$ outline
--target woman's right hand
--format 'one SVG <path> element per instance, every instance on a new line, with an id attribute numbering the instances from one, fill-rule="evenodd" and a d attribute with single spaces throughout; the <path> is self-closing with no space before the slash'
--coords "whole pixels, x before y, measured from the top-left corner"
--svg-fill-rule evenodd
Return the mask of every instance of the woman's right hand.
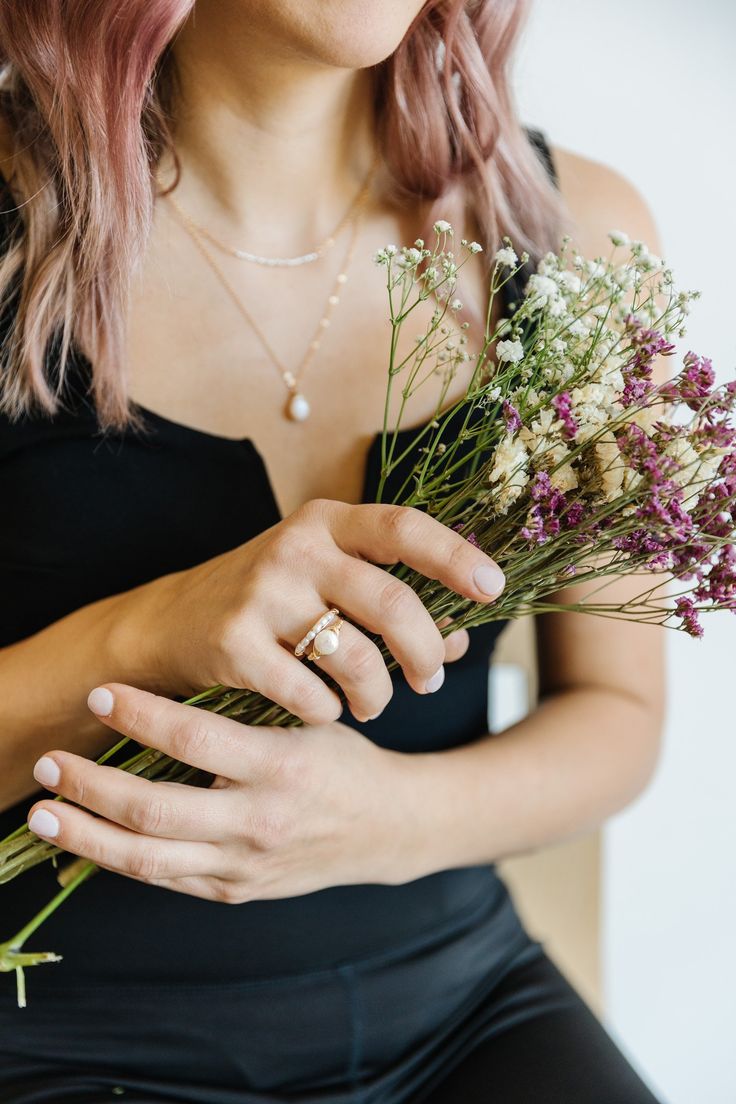
<path id="1" fill-rule="evenodd" d="M 434 691 L 442 684 L 446 642 L 413 589 L 377 565 L 401 562 L 475 602 L 491 602 L 503 590 L 504 576 L 493 560 L 460 535 L 417 509 L 390 505 L 354 504 L 315 499 L 249 542 L 193 568 L 164 577 L 139 589 L 132 618 L 126 618 L 127 647 L 145 647 L 157 669 L 152 680 L 170 693 L 194 692 L 216 684 L 256 690 L 311 725 L 337 720 L 342 710 L 340 699 L 317 675 L 312 664 L 294 656 L 294 646 L 329 607 L 337 607 L 344 618 L 338 651 L 319 660 L 320 666 L 342 687 L 353 715 L 362 722 L 379 714 L 390 700 L 393 684 L 379 649 L 360 629 L 381 635 L 411 686 L 418 694 Z"/>

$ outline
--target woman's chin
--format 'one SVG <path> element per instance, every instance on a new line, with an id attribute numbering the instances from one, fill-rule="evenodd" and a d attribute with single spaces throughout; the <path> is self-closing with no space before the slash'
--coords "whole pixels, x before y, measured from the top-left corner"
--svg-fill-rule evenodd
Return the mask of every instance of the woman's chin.
<path id="1" fill-rule="evenodd" d="M 369 5 L 362 0 L 288 0 L 279 3 L 259 4 L 252 17 L 272 34 L 276 34 L 282 44 L 288 42 L 297 56 L 337 68 L 360 69 L 379 64 L 396 50 L 423 5 L 423 0 L 373 0 Z"/>

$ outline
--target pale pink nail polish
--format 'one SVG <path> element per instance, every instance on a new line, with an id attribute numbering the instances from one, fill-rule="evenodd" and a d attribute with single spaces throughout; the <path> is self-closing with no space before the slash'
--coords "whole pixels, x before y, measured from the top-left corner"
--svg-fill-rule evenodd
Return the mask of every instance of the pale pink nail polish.
<path id="1" fill-rule="evenodd" d="M 42 785 L 52 787 L 58 785 L 60 778 L 60 769 L 56 762 L 48 756 L 44 756 L 37 761 L 33 770 L 33 777 Z"/>
<path id="2" fill-rule="evenodd" d="M 495 564 L 482 565 L 475 569 L 473 576 L 474 581 L 479 590 L 485 594 L 494 597 L 500 594 L 505 585 L 505 576 L 499 567 Z"/>
<path id="3" fill-rule="evenodd" d="M 445 671 L 444 666 L 441 666 L 435 674 L 428 679 L 426 683 L 426 691 L 429 693 L 434 693 L 443 685 L 445 678 Z"/>
<path id="4" fill-rule="evenodd" d="M 46 809 L 38 809 L 32 815 L 28 823 L 30 830 L 40 836 L 47 838 L 54 838 L 58 835 L 60 828 L 60 824 L 58 818 Z"/>
<path id="5" fill-rule="evenodd" d="M 114 705 L 114 697 L 110 690 L 104 687 L 97 687 L 90 692 L 87 700 L 87 704 L 90 710 L 97 715 L 106 717 L 111 715 Z"/>

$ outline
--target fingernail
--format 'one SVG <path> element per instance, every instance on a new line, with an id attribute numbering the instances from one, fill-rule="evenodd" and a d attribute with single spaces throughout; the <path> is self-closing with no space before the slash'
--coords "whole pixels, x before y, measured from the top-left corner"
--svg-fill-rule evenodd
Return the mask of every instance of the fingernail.
<path id="1" fill-rule="evenodd" d="M 445 678 L 445 670 L 443 665 L 427 681 L 426 684 L 426 689 L 427 693 L 434 693 L 443 685 Z"/>
<path id="2" fill-rule="evenodd" d="M 28 823 L 30 830 L 36 834 L 43 837 L 53 838 L 57 836 L 60 828 L 60 824 L 58 818 L 46 809 L 39 809 L 33 813 Z"/>
<path id="3" fill-rule="evenodd" d="M 60 769 L 56 762 L 49 757 L 45 756 L 36 761 L 33 771 L 33 776 L 41 785 L 53 787 L 57 785 L 60 779 Z"/>
<path id="4" fill-rule="evenodd" d="M 490 596 L 496 596 L 501 593 L 505 585 L 505 575 L 497 565 L 492 564 L 478 566 L 473 573 L 473 577 L 475 584 L 481 592 Z"/>
<path id="5" fill-rule="evenodd" d="M 87 701 L 87 705 L 92 712 L 99 716 L 109 716 L 112 712 L 114 704 L 114 698 L 112 693 L 107 688 L 101 687 L 97 687 L 90 692 Z"/>

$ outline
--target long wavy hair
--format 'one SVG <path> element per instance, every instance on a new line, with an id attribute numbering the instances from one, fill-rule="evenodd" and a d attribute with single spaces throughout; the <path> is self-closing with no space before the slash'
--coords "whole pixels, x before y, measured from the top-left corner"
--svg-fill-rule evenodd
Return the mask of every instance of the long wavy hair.
<path id="1" fill-rule="evenodd" d="M 124 426 L 131 418 L 125 371 L 125 332 L 131 282 L 144 253 L 156 199 L 155 170 L 163 152 L 173 152 L 178 77 L 170 44 L 195 5 L 190 0 L 26 0 L 0 2 L 0 125 L 14 137 L 13 174 L 7 182 L 18 215 L 0 260 L 0 305 L 10 318 L 0 352 L 0 410 L 16 418 L 35 406 L 53 414 L 62 396 L 70 352 L 82 347 L 92 366 L 91 393 L 102 427 Z M 428 0 L 394 53 L 374 68 L 375 113 L 386 197 L 399 202 L 430 201 L 429 225 L 461 198 L 470 205 L 487 249 L 494 249 L 505 234 L 534 257 L 559 246 L 559 228 L 566 219 L 563 203 L 514 111 L 508 67 L 527 6 L 524 0 Z"/>

